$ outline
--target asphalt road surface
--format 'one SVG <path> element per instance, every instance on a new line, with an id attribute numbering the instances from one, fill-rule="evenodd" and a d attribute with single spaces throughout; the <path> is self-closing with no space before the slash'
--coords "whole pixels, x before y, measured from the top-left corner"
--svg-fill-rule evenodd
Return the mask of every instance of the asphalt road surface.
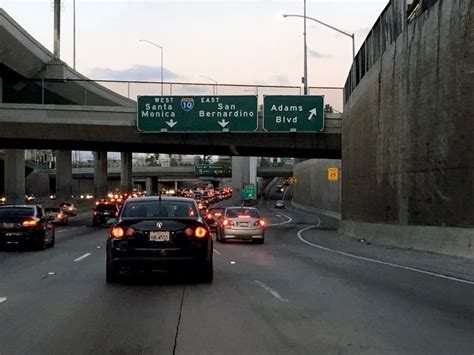
<path id="1" fill-rule="evenodd" d="M 197 284 L 185 276 L 159 274 L 152 277 L 127 278 L 122 284 L 110 285 L 105 284 L 105 228 L 91 228 L 90 211 L 72 219 L 69 226 L 56 228 L 56 247 L 42 252 L 14 251 L 0 252 L 0 354 L 318 354 L 474 354 L 474 263 L 463 259 L 442 257 L 424 253 L 383 248 L 338 238 L 335 228 L 338 222 L 327 218 L 289 209 L 275 211 L 269 201 L 260 206 L 273 225 L 268 228 L 264 246 L 241 243 L 215 244 L 214 265 L 215 275 L 213 284 Z"/>

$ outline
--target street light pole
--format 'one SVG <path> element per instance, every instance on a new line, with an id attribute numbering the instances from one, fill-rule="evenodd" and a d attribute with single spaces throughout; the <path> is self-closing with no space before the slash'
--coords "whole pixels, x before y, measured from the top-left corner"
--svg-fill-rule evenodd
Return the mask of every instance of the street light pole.
<path id="1" fill-rule="evenodd" d="M 306 30 L 306 0 L 304 0 L 304 48 L 304 95 L 308 95 L 308 80 L 307 61 L 307 49 Z"/>
<path id="2" fill-rule="evenodd" d="M 141 39 L 138 41 L 143 42 L 145 42 L 150 44 L 156 47 L 160 48 L 161 52 L 161 96 L 163 96 L 163 54 L 164 50 L 163 47 L 153 42 L 146 40 Z"/>
<path id="3" fill-rule="evenodd" d="M 209 77 L 204 75 L 200 75 L 200 76 L 209 80 L 215 83 L 215 87 L 213 87 L 213 95 L 218 95 L 218 82 L 215 80 Z"/>
<path id="4" fill-rule="evenodd" d="M 350 34 L 335 27 L 325 23 L 312 17 L 306 16 L 306 13 L 303 17 L 303 15 L 291 14 L 283 14 L 284 19 L 285 18 L 290 17 L 297 17 L 304 18 L 304 20 L 309 19 L 329 28 L 349 37 L 352 39 L 352 48 L 353 60 L 355 57 L 355 34 Z"/>
<path id="5" fill-rule="evenodd" d="M 76 67 L 76 2 L 77 1 L 73 0 L 73 68 L 75 71 Z"/>

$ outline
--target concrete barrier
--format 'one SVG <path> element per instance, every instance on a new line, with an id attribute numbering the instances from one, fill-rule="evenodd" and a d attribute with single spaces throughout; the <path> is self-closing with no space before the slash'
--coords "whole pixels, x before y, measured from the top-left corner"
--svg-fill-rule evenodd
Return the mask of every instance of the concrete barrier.
<path id="1" fill-rule="evenodd" d="M 372 243 L 377 245 L 390 246 L 400 248 L 417 250 L 447 255 L 465 257 L 474 259 L 474 229 L 470 228 L 445 227 L 433 226 L 403 225 L 369 223 L 346 220 L 342 220 L 339 225 L 338 232 L 343 236 Z"/>

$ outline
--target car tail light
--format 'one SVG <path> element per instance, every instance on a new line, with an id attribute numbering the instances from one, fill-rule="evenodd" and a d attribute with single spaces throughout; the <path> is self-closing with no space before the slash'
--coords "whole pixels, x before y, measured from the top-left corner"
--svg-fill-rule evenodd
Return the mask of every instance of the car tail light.
<path id="1" fill-rule="evenodd" d="M 256 226 L 265 227 L 266 225 L 266 221 L 262 219 L 258 220 L 253 224 Z"/>
<path id="2" fill-rule="evenodd" d="M 97 215 L 97 211 L 94 211 L 93 214 L 95 217 Z"/>
<path id="3" fill-rule="evenodd" d="M 241 214 L 237 216 L 239 217 L 237 218 L 250 218 L 250 215 L 242 214 Z"/>
<path id="4" fill-rule="evenodd" d="M 38 225 L 36 224 L 38 224 L 36 220 L 31 219 L 27 219 L 22 222 L 22 226 L 25 227 L 34 227 Z"/>
<path id="5" fill-rule="evenodd" d="M 117 210 L 115 213 L 115 217 L 118 217 L 119 213 Z"/>
<path id="6" fill-rule="evenodd" d="M 194 233 L 193 229 L 188 227 L 188 229 L 187 227 L 184 231 L 184 234 L 189 237 L 193 235 Z"/>
<path id="7" fill-rule="evenodd" d="M 129 227 L 126 227 L 116 226 L 111 228 L 111 237 L 113 237 L 115 239 L 120 239 L 126 236 L 129 237 L 133 236 L 135 234 L 135 230 L 133 228 Z"/>
<path id="8" fill-rule="evenodd" d="M 234 222 L 232 220 L 228 219 L 224 219 L 222 223 L 223 226 L 226 227 L 234 225 Z"/>
<path id="9" fill-rule="evenodd" d="M 208 219 L 211 219 L 213 217 L 211 213 L 208 213 L 207 216 Z"/>
<path id="10" fill-rule="evenodd" d="M 195 229 L 195 233 L 194 233 L 197 238 L 202 238 L 206 236 L 207 234 L 207 230 L 204 228 L 202 227 L 198 227 Z"/>

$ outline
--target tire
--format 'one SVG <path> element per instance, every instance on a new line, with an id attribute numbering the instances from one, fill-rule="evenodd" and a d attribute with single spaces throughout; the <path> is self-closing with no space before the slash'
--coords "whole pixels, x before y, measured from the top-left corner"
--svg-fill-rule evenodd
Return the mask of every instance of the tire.
<path id="1" fill-rule="evenodd" d="M 213 279 L 213 262 L 211 257 L 210 261 L 206 261 L 206 263 L 200 269 L 198 276 L 198 281 L 202 283 L 212 283 Z"/>
<path id="2" fill-rule="evenodd" d="M 52 238 L 49 245 L 50 248 L 54 248 L 55 244 L 55 232 L 53 232 Z"/>
<path id="3" fill-rule="evenodd" d="M 38 251 L 44 251 L 46 249 L 47 245 L 44 239 L 44 238 L 40 240 L 35 243 L 35 249 Z"/>
<path id="4" fill-rule="evenodd" d="M 106 283 L 110 284 L 119 282 L 119 276 L 115 266 L 114 267 L 113 263 L 108 260 L 107 259 L 106 266 Z"/>

